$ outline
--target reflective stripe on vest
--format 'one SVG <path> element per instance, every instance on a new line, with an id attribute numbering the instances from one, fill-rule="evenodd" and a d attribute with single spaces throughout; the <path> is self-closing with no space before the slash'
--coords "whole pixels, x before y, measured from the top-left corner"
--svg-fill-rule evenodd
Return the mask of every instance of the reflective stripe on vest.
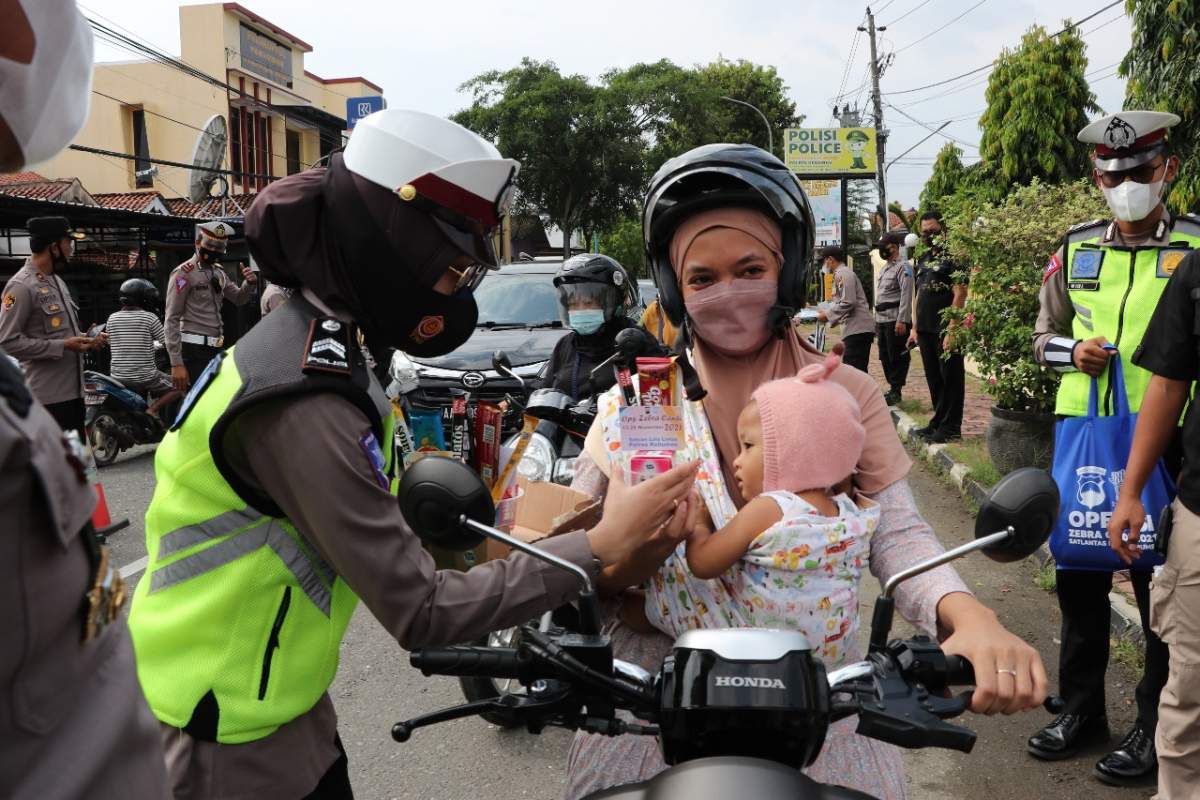
<path id="1" fill-rule="evenodd" d="M 1117 346 L 1123 363 L 1126 390 L 1131 412 L 1138 412 L 1151 377 L 1149 372 L 1132 363 L 1132 356 L 1140 344 L 1170 276 L 1159 268 L 1160 254 L 1167 249 L 1200 249 L 1200 227 L 1190 219 L 1177 219 L 1168 238 L 1170 245 L 1131 248 L 1101 244 L 1105 226 L 1086 229 L 1068 237 L 1063 269 L 1073 310 L 1072 337 L 1083 340 L 1102 336 Z M 1063 375 L 1057 394 L 1055 414 L 1068 416 L 1086 415 L 1091 378 L 1082 372 L 1068 372 Z M 1112 413 L 1107 371 L 1098 379 L 1103 414 Z M 1083 261 L 1075 259 L 1084 250 Z M 1087 250 L 1098 255 L 1089 257 Z"/>
<path id="2" fill-rule="evenodd" d="M 167 535 L 164 539 L 182 534 L 189 538 L 194 537 L 216 538 L 239 528 L 245 528 L 231 538 L 159 568 L 152 575 L 149 593 L 153 594 L 211 571 L 264 546 L 270 547 L 294 576 L 300 587 L 319 610 L 326 616 L 330 614 L 331 592 L 325 581 L 332 581 L 332 570 L 321 562 L 322 570 L 301 548 L 299 544 L 270 518 L 259 515 L 254 526 L 244 527 L 246 511 L 234 511 L 197 525 L 178 529 Z"/>

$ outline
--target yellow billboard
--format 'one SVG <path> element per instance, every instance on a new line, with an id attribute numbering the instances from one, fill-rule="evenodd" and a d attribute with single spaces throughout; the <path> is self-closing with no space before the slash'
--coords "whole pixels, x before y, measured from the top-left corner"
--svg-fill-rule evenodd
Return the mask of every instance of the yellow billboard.
<path id="1" fill-rule="evenodd" d="M 874 128 L 787 128 L 785 132 L 785 163 L 793 172 L 803 175 L 816 175 L 825 174 L 849 176 L 857 175 L 866 176 L 875 174 L 877 167 L 876 132 Z"/>

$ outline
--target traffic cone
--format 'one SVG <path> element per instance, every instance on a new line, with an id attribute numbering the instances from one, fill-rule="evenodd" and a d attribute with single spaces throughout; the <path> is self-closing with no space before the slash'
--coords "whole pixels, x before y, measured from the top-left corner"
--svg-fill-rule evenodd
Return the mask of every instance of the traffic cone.
<path id="1" fill-rule="evenodd" d="M 113 523 L 110 515 L 103 486 L 99 479 L 98 468 L 89 442 L 83 444 L 83 449 L 86 455 L 86 473 L 89 484 L 94 487 L 97 497 L 97 502 L 92 515 L 92 524 L 97 535 L 102 542 L 110 535 L 129 526 L 130 521 L 126 518 Z"/>

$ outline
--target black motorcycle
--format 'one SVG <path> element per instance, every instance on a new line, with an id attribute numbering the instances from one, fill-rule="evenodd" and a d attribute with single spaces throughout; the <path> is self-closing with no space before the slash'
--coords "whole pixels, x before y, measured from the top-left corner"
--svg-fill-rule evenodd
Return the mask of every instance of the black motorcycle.
<path id="1" fill-rule="evenodd" d="M 502 710 L 516 714 L 532 734 L 553 726 L 607 735 L 639 734 L 658 737 L 668 769 L 648 780 L 594 793 L 590 800 L 714 800 L 737 796 L 768 800 L 872 800 L 863 792 L 815 782 L 801 772 L 818 756 L 831 722 L 857 715 L 859 734 L 907 748 L 939 747 L 970 753 L 977 737 L 972 730 L 945 722 L 968 709 L 970 692 L 950 696 L 949 687 L 973 684 L 972 666 L 962 657 L 947 655 L 928 637 L 889 641 L 896 586 L 908 579 L 979 549 L 1002 563 L 1026 558 L 1044 542 L 1058 514 L 1059 496 L 1054 480 L 1042 470 L 1022 469 L 1001 479 L 977 516 L 975 540 L 903 571 L 888 581 L 875 607 L 867 658 L 828 673 L 799 632 L 750 629 L 698 630 L 680 636 L 656 675 L 613 658 L 610 638 L 601 634 L 600 606 L 588 575 L 581 568 L 490 527 L 495 512 L 489 493 L 475 474 L 454 460 L 428 458 L 407 471 L 400 485 L 400 504 L 407 521 L 420 536 L 445 548 L 466 549 L 489 537 L 578 575 L 582 585 L 577 631 L 527 625 L 516 647 L 461 646 L 413 651 L 409 662 L 427 675 L 484 676 L 519 681 L 528 690 L 445 709 L 394 725 L 391 736 L 398 742 L 407 741 L 416 729 L 445 721 Z M 1060 698 L 1047 698 L 1046 708 L 1055 714 L 1063 707 Z M 620 710 L 631 712 L 636 722 L 617 716 Z"/>

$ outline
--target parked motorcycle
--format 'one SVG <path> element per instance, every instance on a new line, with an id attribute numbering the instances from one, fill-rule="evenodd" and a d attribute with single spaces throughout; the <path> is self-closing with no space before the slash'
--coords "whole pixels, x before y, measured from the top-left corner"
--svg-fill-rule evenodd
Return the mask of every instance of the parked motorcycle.
<path id="1" fill-rule="evenodd" d="M 405 743 L 417 729 L 441 722 L 501 710 L 517 714 L 532 734 L 551 726 L 607 735 L 638 734 L 658 737 L 668 769 L 651 779 L 594 793 L 591 800 L 717 800 L 739 795 L 764 800 L 872 800 L 862 792 L 815 782 L 801 772 L 817 758 L 831 723 L 856 714 L 859 734 L 907 748 L 939 747 L 969 753 L 977 739 L 974 731 L 946 722 L 969 708 L 970 692 L 949 696 L 949 687 L 973 684 L 973 668 L 964 658 L 946 654 L 927 636 L 889 641 L 896 588 L 908 579 L 979 549 L 1002 563 L 1028 557 L 1044 542 L 1058 514 L 1059 496 L 1055 483 L 1045 471 L 1021 469 L 1000 480 L 976 520 L 975 540 L 905 570 L 888 581 L 875 607 L 866 659 L 828 672 L 800 632 L 751 629 L 695 630 L 680 636 L 656 675 L 613 658 L 611 640 L 601 633 L 600 605 L 588 574 L 576 565 L 490 527 L 495 511 L 487 489 L 472 471 L 450 459 L 429 458 L 407 471 L 399 488 L 401 509 L 416 533 L 444 548 L 466 549 L 489 537 L 578 576 L 580 583 L 578 632 L 526 626 L 517 647 L 460 646 L 413 651 L 409 662 L 426 675 L 486 676 L 519 681 L 528 690 L 441 710 L 393 725 L 393 740 Z M 1062 710 L 1062 699 L 1051 697 L 1044 704 L 1053 714 Z M 631 712 L 636 722 L 618 716 L 618 710 Z"/>
<path id="2" fill-rule="evenodd" d="M 161 441 L 179 403 L 169 404 L 159 411 L 162 421 L 147 413 L 149 403 L 145 396 L 128 388 L 117 379 L 103 373 L 88 370 L 84 372 L 85 427 L 97 464 L 102 467 L 112 464 L 120 453 L 136 445 L 155 444 Z"/>

